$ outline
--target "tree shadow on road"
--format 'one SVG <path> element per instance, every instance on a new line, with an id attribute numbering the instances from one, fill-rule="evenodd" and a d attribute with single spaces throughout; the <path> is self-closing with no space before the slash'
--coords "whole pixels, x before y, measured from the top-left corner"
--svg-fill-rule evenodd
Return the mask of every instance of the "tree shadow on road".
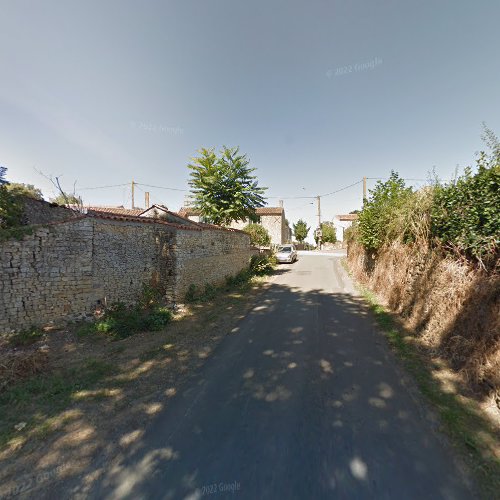
<path id="1" fill-rule="evenodd" d="M 250 498 L 349 496 L 358 498 L 386 494 L 409 497 L 440 496 L 467 497 L 470 493 L 444 439 L 433 431 L 440 425 L 433 413 L 420 401 L 412 384 L 395 361 L 375 323 L 368 307 L 360 298 L 341 293 L 328 294 L 316 289 L 305 290 L 273 283 L 251 312 L 217 348 L 214 353 L 171 400 L 144 426 L 140 422 L 118 441 L 136 433 L 137 437 L 117 453 L 112 464 L 98 462 L 88 469 L 98 480 L 86 486 L 76 479 L 73 491 L 99 497 L 121 497 L 201 498 L 210 486 L 220 493 L 223 485 L 239 484 L 239 493 Z"/>

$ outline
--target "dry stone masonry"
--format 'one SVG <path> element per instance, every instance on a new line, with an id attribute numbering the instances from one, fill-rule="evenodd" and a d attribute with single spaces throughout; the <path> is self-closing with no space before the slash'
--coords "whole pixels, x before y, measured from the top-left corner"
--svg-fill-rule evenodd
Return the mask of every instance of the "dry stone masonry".
<path id="1" fill-rule="evenodd" d="M 65 221 L 34 228 L 34 232 L 18 240 L 13 239 L 0 243 L 0 332 L 22 329 L 52 323 L 61 323 L 86 317 L 92 314 L 98 306 L 117 302 L 134 303 L 141 295 L 144 284 L 157 286 L 170 302 L 182 301 L 190 284 L 201 286 L 222 282 L 226 276 L 234 275 L 247 266 L 252 252 L 248 235 L 242 232 L 201 225 L 192 227 L 169 223 L 155 219 L 111 216 L 81 216 Z"/>

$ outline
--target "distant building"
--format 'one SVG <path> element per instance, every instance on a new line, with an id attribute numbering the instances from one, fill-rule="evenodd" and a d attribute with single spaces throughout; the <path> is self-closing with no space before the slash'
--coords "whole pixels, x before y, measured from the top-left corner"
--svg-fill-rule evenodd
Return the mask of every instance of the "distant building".
<path id="1" fill-rule="evenodd" d="M 285 217 L 285 212 L 283 207 L 263 207 L 255 209 L 258 217 L 258 223 L 262 225 L 270 234 L 272 244 L 283 244 L 291 241 L 291 229 Z M 195 222 L 202 222 L 202 218 L 199 211 L 191 207 L 182 207 L 178 212 L 180 216 L 185 217 Z M 243 229 L 248 223 L 248 221 L 233 222 L 230 226 L 235 229 Z"/>
<path id="2" fill-rule="evenodd" d="M 336 232 L 337 241 L 344 241 L 344 233 L 346 229 L 352 226 L 353 222 L 358 219 L 358 214 L 344 214 L 342 215 L 336 215 L 333 220 L 333 222 Z"/>
<path id="3" fill-rule="evenodd" d="M 86 208 L 86 213 L 90 215 L 95 214 L 105 214 L 126 216 L 133 217 L 142 217 L 157 218 L 171 223 L 183 225 L 197 225 L 196 223 L 176 213 L 171 211 L 164 205 L 155 204 L 147 208 L 141 208 L 127 209 L 122 206 L 117 207 L 103 206 L 90 206 Z"/>

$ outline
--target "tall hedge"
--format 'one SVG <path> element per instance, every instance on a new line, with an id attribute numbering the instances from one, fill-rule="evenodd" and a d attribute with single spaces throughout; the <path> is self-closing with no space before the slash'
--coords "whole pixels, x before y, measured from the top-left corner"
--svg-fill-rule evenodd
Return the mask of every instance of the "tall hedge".
<path id="1" fill-rule="evenodd" d="M 498 250 L 500 242 L 500 164 L 491 164 L 483 153 L 478 161 L 478 170 L 475 175 L 470 168 L 466 169 L 464 174 L 453 183 L 435 188 L 434 202 L 431 213 L 431 226 L 432 234 L 444 247 L 452 249 L 461 253 L 468 257 L 490 262 L 498 257 Z"/>

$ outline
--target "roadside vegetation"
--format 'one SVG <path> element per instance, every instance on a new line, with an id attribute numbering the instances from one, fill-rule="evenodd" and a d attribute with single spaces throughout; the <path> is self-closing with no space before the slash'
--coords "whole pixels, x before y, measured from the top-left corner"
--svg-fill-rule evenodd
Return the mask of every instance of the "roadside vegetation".
<path id="1" fill-rule="evenodd" d="M 359 223 L 349 231 L 349 238 L 361 244 L 368 253 L 375 254 L 394 243 L 399 243 L 407 245 L 417 244 L 438 249 L 450 253 L 459 258 L 467 259 L 470 263 L 492 271 L 498 271 L 500 253 L 500 142 L 487 128 L 485 132 L 491 151 L 490 155 L 482 152 L 478 158 L 476 171 L 469 167 L 453 181 L 448 183 L 441 183 L 435 178 L 430 185 L 417 191 L 405 186 L 405 182 L 393 170 L 388 181 L 384 182 L 378 181 L 359 214 Z"/>
<path id="2" fill-rule="evenodd" d="M 7 170 L 6 168 L 0 166 L 0 237 L 4 231 L 9 232 L 10 229 L 19 225 L 21 221 L 23 210 L 23 206 L 22 198 L 19 193 L 10 189 L 9 184 L 5 178 Z"/>
<path id="3" fill-rule="evenodd" d="M 302 244 L 305 240 L 307 237 L 310 230 L 310 226 L 309 228 L 304 220 L 300 219 L 299 219 L 296 224 L 293 224 L 293 232 L 294 236 L 298 243 Z"/>
<path id="4" fill-rule="evenodd" d="M 322 238 L 322 243 L 336 243 L 337 241 L 335 228 L 332 222 L 325 222 L 321 223 Z M 317 235 L 315 233 L 315 240 L 317 246 L 319 240 L 318 239 Z"/>
<path id="5" fill-rule="evenodd" d="M 259 247 L 266 247 L 270 246 L 271 242 L 271 238 L 266 228 L 259 224 L 255 223 L 250 223 L 244 227 L 243 231 L 247 232 L 250 236 L 250 241 L 252 245 Z"/>
<path id="6" fill-rule="evenodd" d="M 410 332 L 406 331 L 403 325 L 384 306 L 380 304 L 375 294 L 366 288 L 360 287 L 361 292 L 368 303 L 381 330 L 398 357 L 415 380 L 420 391 L 437 412 L 440 418 L 441 428 L 450 438 L 470 467 L 485 498 L 496 498 L 500 489 L 500 458 L 498 454 L 498 446 L 499 432 L 484 416 L 473 400 L 465 398 L 454 392 L 445 389 L 441 383 L 435 378 L 435 365 L 430 364 L 422 352 L 414 342 Z"/>
<path id="7" fill-rule="evenodd" d="M 389 340 L 415 378 L 422 392 L 439 413 L 442 424 L 457 446 L 472 462 L 472 467 L 489 492 L 499 491 L 500 463 L 500 248 L 500 143 L 492 132 L 485 128 L 485 136 L 490 152 L 479 154 L 476 169 L 468 168 L 452 182 L 442 183 L 433 178 L 428 186 L 416 190 L 407 186 L 395 171 L 386 182 L 378 182 L 365 201 L 357 223 L 345 232 L 348 245 L 347 264 L 350 272 L 362 287 L 365 296 Z"/>

